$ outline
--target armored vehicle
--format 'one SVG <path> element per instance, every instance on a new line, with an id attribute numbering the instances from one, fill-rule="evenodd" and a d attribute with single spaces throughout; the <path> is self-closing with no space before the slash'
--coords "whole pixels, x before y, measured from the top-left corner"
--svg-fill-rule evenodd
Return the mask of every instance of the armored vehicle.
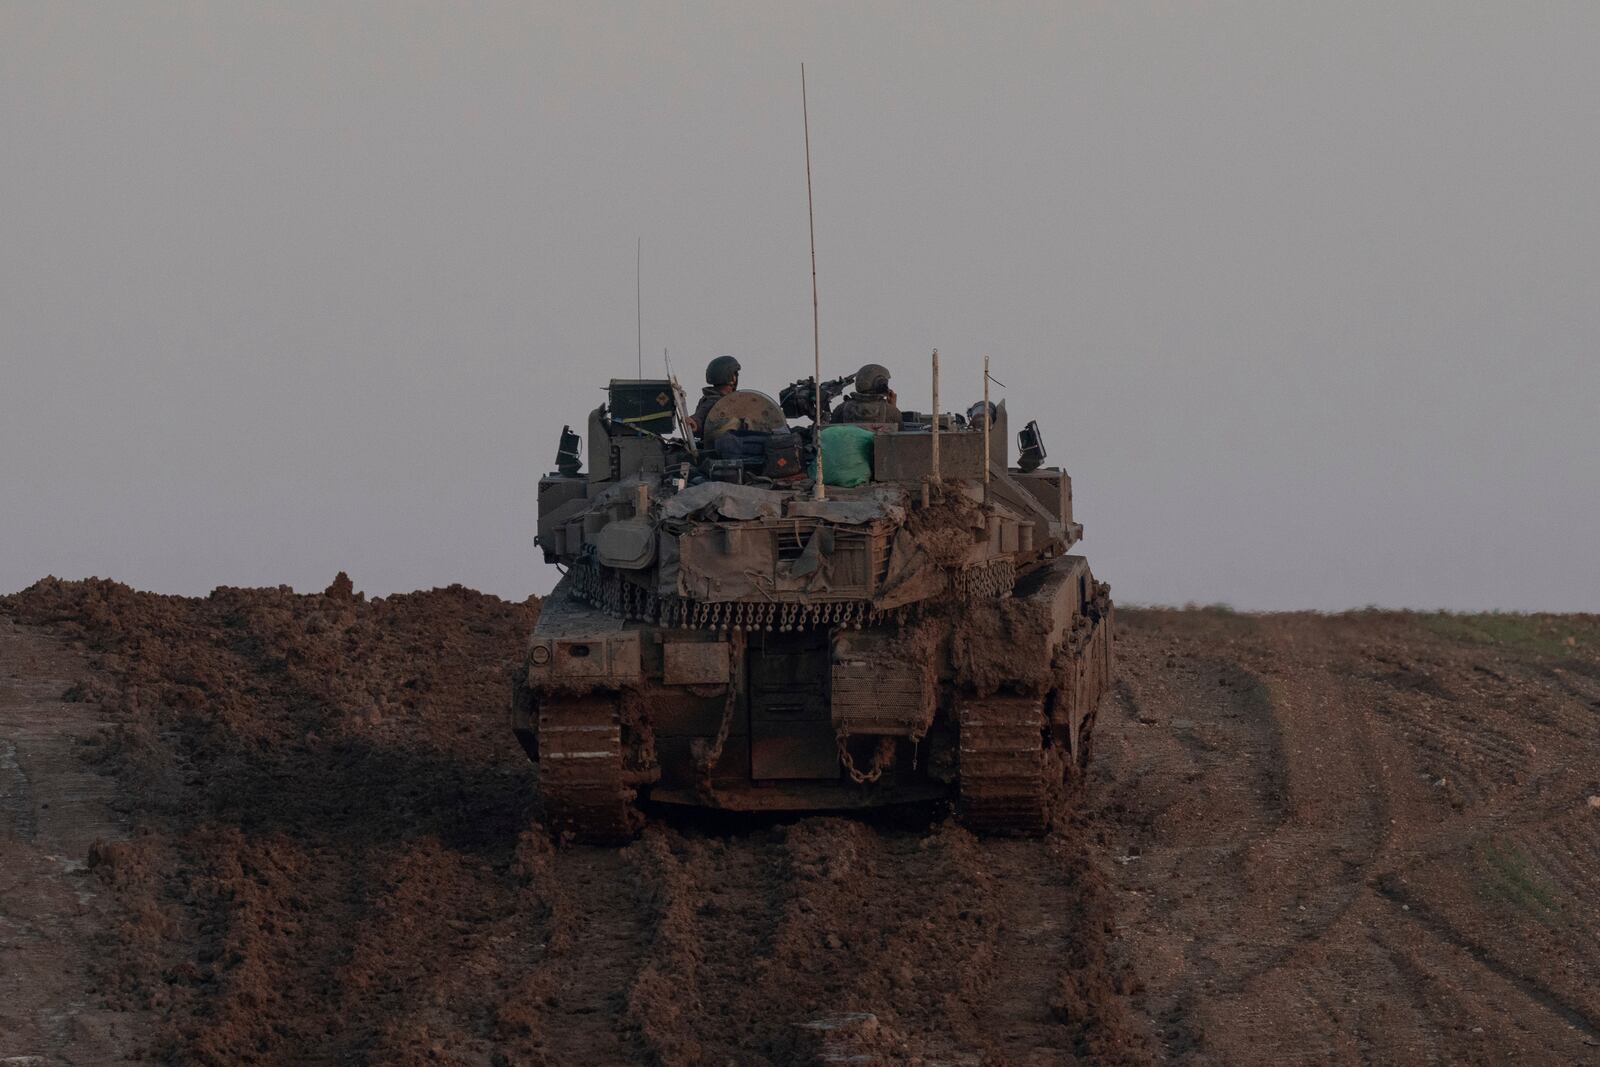
<path id="1" fill-rule="evenodd" d="M 578 840 L 625 839 L 642 824 L 638 801 L 750 811 L 834 810 L 948 798 L 965 824 L 983 833 L 1041 834 L 1087 764 L 1096 708 L 1112 677 L 1112 607 L 1108 589 L 1070 549 L 1081 538 L 1067 473 L 1046 465 L 1037 424 L 1027 424 L 1012 465 L 1005 404 L 974 406 L 969 416 L 903 413 L 900 426 L 829 425 L 827 393 L 806 380 L 783 391 L 783 405 L 747 389 L 718 400 L 697 437 L 674 381 L 616 380 L 587 423 L 587 472 L 581 468 L 578 434 L 563 428 L 556 471 L 539 481 L 537 545 L 563 575 L 544 605 L 513 687 L 512 730 L 538 768 L 539 787 L 551 827 Z M 842 461 L 840 440 L 858 449 L 854 462 Z M 818 448 L 823 460 L 821 493 L 814 478 Z M 807 410 L 807 397 L 821 397 L 823 411 Z"/>

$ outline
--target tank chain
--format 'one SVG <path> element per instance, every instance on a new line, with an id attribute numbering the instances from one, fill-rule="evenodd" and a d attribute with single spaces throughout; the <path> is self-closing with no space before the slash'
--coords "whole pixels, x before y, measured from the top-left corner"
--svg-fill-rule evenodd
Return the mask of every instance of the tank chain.
<path id="1" fill-rule="evenodd" d="M 574 593 L 578 598 L 611 615 L 639 621 L 655 621 L 661 613 L 661 598 L 651 591 L 624 580 L 614 571 L 604 570 L 592 563 L 581 562 L 573 566 Z"/>
<path id="2" fill-rule="evenodd" d="M 839 626 L 859 629 L 902 620 L 906 614 L 906 608 L 883 611 L 862 600 L 813 603 L 793 603 L 736 601 L 706 602 L 675 596 L 663 597 L 623 579 L 614 571 L 586 562 L 578 562 L 573 568 L 573 596 L 608 614 L 634 621 L 652 622 L 668 627 L 728 631 L 791 631 L 817 626 Z"/>
<path id="3" fill-rule="evenodd" d="M 894 738 L 887 736 L 881 737 L 866 771 L 862 771 L 857 768 L 847 746 L 849 734 L 842 732 L 837 735 L 837 746 L 840 762 L 850 779 L 857 784 L 866 784 L 875 782 L 880 779 L 885 770 L 892 764 L 895 750 Z"/>
<path id="4" fill-rule="evenodd" d="M 695 762 L 703 780 L 703 785 L 709 789 L 712 772 L 720 760 L 734 720 L 737 701 L 737 689 L 732 685 L 728 685 L 722 718 L 714 741 L 708 746 L 694 753 Z M 696 740 L 695 745 L 703 744 Z"/>

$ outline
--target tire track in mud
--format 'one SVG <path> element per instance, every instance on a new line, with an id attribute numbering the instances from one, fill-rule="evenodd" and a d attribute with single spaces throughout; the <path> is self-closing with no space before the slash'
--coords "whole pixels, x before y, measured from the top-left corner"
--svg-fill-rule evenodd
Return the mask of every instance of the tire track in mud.
<path id="1" fill-rule="evenodd" d="M 138 936 L 128 938 L 127 985 L 165 1012 L 159 1054 L 193 1063 L 806 1063 L 849 1049 L 890 1062 L 1030 1062 L 1046 1047 L 1061 1062 L 1085 1042 L 1117 1036 L 1102 968 L 1103 950 L 1080 946 L 1105 898 L 1075 903 L 1072 875 L 1043 869 L 1039 843 L 980 843 L 955 826 L 818 818 L 721 835 L 699 820 L 659 824 L 624 849 L 556 848 L 532 820 L 535 784 L 505 732 L 497 667 L 518 653 L 534 612 L 455 588 L 367 603 L 338 580 L 323 596 L 224 589 L 202 600 L 145 596 L 112 583 L 43 583 L 29 594 L 29 611 L 75 625 L 118 670 L 127 732 L 112 749 L 127 789 L 141 799 L 149 842 L 108 859 L 102 869 L 121 886 L 140 884 Z"/>
<path id="2" fill-rule="evenodd" d="M 1580 920 L 1582 930 L 1592 939 L 1600 940 L 1600 916 L 1591 905 L 1600 900 L 1600 827 L 1567 810 L 1529 835 L 1530 849 L 1574 902 L 1568 913 Z"/>
<path id="3" fill-rule="evenodd" d="M 1110 768 L 1116 775 L 1128 761 L 1145 768 L 1132 783 L 1117 783 L 1108 808 L 1138 828 L 1151 811 L 1141 783 L 1154 776 L 1195 783 L 1200 790 L 1162 789 L 1163 807 L 1147 833 L 1122 834 L 1120 884 L 1134 899 L 1128 922 L 1155 928 L 1135 939 L 1153 949 L 1141 974 L 1147 989 L 1143 1001 L 1166 1057 L 1188 1057 L 1209 1046 L 1249 1058 L 1292 1057 L 1295 1043 L 1335 1058 L 1355 1055 L 1335 1006 L 1337 993 L 1311 978 L 1326 956 L 1323 945 L 1347 926 L 1386 839 L 1388 812 L 1372 741 L 1346 685 L 1300 667 L 1296 641 L 1274 632 L 1253 632 L 1229 644 L 1228 655 L 1207 657 L 1187 634 L 1161 632 L 1126 640 L 1134 704 L 1121 700 L 1118 731 L 1123 748 Z M 1300 989 L 1295 1031 L 1287 1034 L 1279 1022 L 1283 989 Z"/>
<path id="4" fill-rule="evenodd" d="M 1144 1063 L 1149 1051 L 1137 1035 L 1124 997 L 1133 982 L 1126 969 L 1112 961 L 1109 950 L 1116 928 L 1112 901 L 1081 822 L 1043 842 L 1043 858 L 1036 842 L 977 842 L 979 869 L 1008 872 L 992 882 L 1001 921 L 993 958 L 996 980 L 980 1003 L 986 1007 L 979 1020 L 981 1033 L 1004 1036 L 999 1049 L 1004 1061 L 1028 1064 L 1057 1062 L 1059 1051 L 1067 1048 L 1084 1061 L 1096 1063 Z M 1041 989 L 1040 976 L 1052 976 Z"/>
<path id="5" fill-rule="evenodd" d="M 1105 1063 L 1144 1062 L 1106 973 L 1104 893 L 1085 892 L 1073 867 L 1086 861 L 1080 848 L 1055 838 L 1045 859 L 1039 842 L 981 842 L 952 824 L 910 833 L 825 816 L 742 837 L 708 838 L 653 828 L 629 850 L 629 863 L 649 902 L 649 949 L 627 987 L 628 1016 L 654 1063 L 818 1064 L 858 1056 L 885 1063 L 1069 1063 L 1075 1050 Z"/>
<path id="6" fill-rule="evenodd" d="M 691 837 L 651 828 L 634 862 L 641 872 L 653 874 L 656 931 L 654 947 L 628 993 L 629 1009 L 656 1058 L 664 1064 L 706 1062 L 757 1062 L 762 1055 L 765 1019 L 748 1016 L 746 999 L 769 965 L 787 890 L 780 831 L 725 838 Z"/>
<path id="7" fill-rule="evenodd" d="M 1390 1045 L 1387 1056 L 1396 1062 L 1501 1064 L 1509 1062 L 1576 1063 L 1600 1062 L 1600 1045 L 1580 1010 L 1575 1020 L 1571 1003 L 1536 979 L 1531 981 L 1471 937 L 1466 937 L 1432 907 L 1394 879 L 1386 879 L 1372 894 L 1379 908 L 1366 914 L 1371 942 L 1395 972 L 1395 981 L 1373 983 L 1388 995 L 1365 1009 L 1365 1017 L 1393 1020 L 1391 1010 L 1402 997 L 1411 1009 L 1401 1020 L 1410 1039 Z"/>
<path id="8" fill-rule="evenodd" d="M 1582 1035 L 1592 1050 L 1600 1045 L 1593 1027 L 1600 1013 L 1600 931 L 1592 901 L 1600 883 L 1592 871 L 1592 857 L 1600 853 L 1600 828 L 1584 801 L 1595 790 L 1600 718 L 1586 705 L 1580 680 L 1594 667 L 1577 659 L 1555 661 L 1527 650 L 1442 646 L 1434 655 L 1437 670 L 1449 670 L 1454 700 L 1408 699 L 1410 718 L 1402 732 L 1423 767 L 1456 810 L 1410 838 L 1409 847 L 1374 884 L 1395 920 L 1417 928 L 1482 971 L 1482 983 L 1498 988 L 1496 1004 L 1528 1003 L 1513 1015 L 1550 1011 L 1552 1027 Z M 1469 784 L 1457 797 L 1457 782 Z"/>
<path id="9" fill-rule="evenodd" d="M 1375 952 L 1379 954 L 1384 975 L 1383 988 L 1395 990 L 1409 1010 L 1385 1010 L 1361 1021 L 1362 1036 L 1368 1048 L 1389 1050 L 1397 1060 L 1418 1064 L 1442 1064 L 1447 1062 L 1444 1047 L 1448 1033 L 1434 1019 L 1466 1016 L 1459 997 L 1441 997 L 1433 977 L 1411 952 L 1377 929 L 1373 929 L 1368 935 Z"/>
<path id="10" fill-rule="evenodd" d="M 225 589 L 204 600 L 152 597 L 109 583 L 47 583 L 10 602 L 84 640 L 116 675 L 119 730 L 102 748 L 143 823 L 131 841 L 97 847 L 94 872 L 121 904 L 108 998 L 159 1014 L 158 1056 L 190 1063 L 775 1064 L 837 1062 L 1014 1065 L 1141 1060 L 1136 1031 L 1147 1030 L 1162 1061 L 1191 1063 L 1600 1061 L 1600 927 L 1589 904 L 1600 887 L 1600 816 L 1587 806 L 1600 756 L 1587 656 L 1450 645 L 1403 618 L 1124 612 L 1119 693 L 1102 709 L 1087 814 L 1044 841 L 978 840 L 953 824 L 913 827 L 883 818 L 722 821 L 675 817 L 624 849 L 557 848 L 536 823 L 532 776 L 505 733 L 499 669 L 518 655 L 534 611 L 455 589 L 364 603 L 338 582 L 323 596 Z M 1462 783 L 1458 798 L 1422 770 Z"/>
<path id="11" fill-rule="evenodd" d="M 1593 778 L 1578 770 L 1600 734 L 1575 749 L 1572 732 L 1583 710 L 1559 685 L 1520 678 L 1526 667 L 1509 655 L 1480 673 L 1478 655 L 1407 635 L 1404 622 L 1378 617 L 1271 616 L 1203 635 L 1196 615 L 1127 612 L 1121 652 L 1128 684 L 1115 703 L 1101 770 L 1111 781 L 1098 806 L 1112 821 L 1117 880 L 1146 991 L 1138 998 L 1168 1062 L 1494 1062 L 1517 1056 L 1571 1062 L 1599 1058 L 1592 1029 L 1600 954 L 1593 951 L 1593 909 L 1565 903 L 1586 898 L 1590 815 L 1578 810 Z M 1207 730 L 1216 730 L 1246 765 L 1267 749 L 1248 739 L 1275 736 L 1281 745 L 1284 817 L 1245 804 L 1248 770 L 1208 761 Z M 1268 699 L 1252 708 L 1248 701 L 1219 701 L 1230 664 L 1259 680 Z M 1189 802 L 1221 816 L 1188 835 L 1174 779 L 1189 785 Z M 1273 720 L 1230 735 L 1228 715 L 1254 712 Z M 1408 639 L 1427 649 L 1412 656 Z"/>
<path id="12" fill-rule="evenodd" d="M 331 1023 L 330 1005 L 337 1004 L 336 959 L 348 925 L 358 919 L 350 869 L 328 852 L 279 835 L 247 837 L 235 829 L 208 827 L 186 836 L 178 845 L 179 880 L 189 886 L 193 899 L 172 917 L 186 926 L 192 953 L 166 973 L 178 982 L 174 993 L 182 1007 L 160 1044 L 166 1058 L 202 1064 L 256 1063 L 295 1060 L 327 1062 L 330 1047 L 344 1043 L 346 1034 Z"/>
<path id="13" fill-rule="evenodd" d="M 497 945 L 520 932 L 509 928 L 515 907 L 503 878 L 479 858 L 451 850 L 437 841 L 420 841 L 405 849 L 376 850 L 361 861 L 357 878 L 363 897 L 354 909 L 359 913 L 347 957 L 334 971 L 338 1018 L 372 1018 L 371 1024 L 334 1059 L 399 1064 L 437 1060 L 437 1050 L 447 1048 L 457 1061 L 488 1056 L 501 966 Z M 418 923 L 417 917 L 433 911 L 436 921 Z"/>
<path id="14" fill-rule="evenodd" d="M 628 987 L 650 951 L 652 919 L 647 897 L 656 887 L 639 883 L 630 855 L 616 849 L 580 847 L 556 851 L 538 827 L 525 833 L 517 862 L 529 890 L 520 914 L 534 907 L 542 919 L 543 944 L 524 971 L 506 984 L 504 1004 L 498 1009 L 499 1035 L 520 1038 L 530 1062 L 555 1065 L 598 1063 L 647 1063 L 647 1047 L 629 1013 Z"/>
<path id="15" fill-rule="evenodd" d="M 1004 915 L 995 888 L 997 872 L 969 833 L 949 823 L 926 835 L 886 835 L 867 827 L 832 824 L 791 844 L 796 870 L 803 887 L 799 900 L 812 904 L 789 912 L 793 943 L 828 960 L 824 991 L 811 1005 L 812 1022 L 824 1022 L 844 1012 L 872 1012 L 878 1027 L 858 1037 L 846 1031 L 827 1046 L 838 1055 L 881 1053 L 894 1059 L 960 1063 L 1004 1053 L 1010 1034 L 1006 1028 L 989 1026 L 995 976 L 1002 970 L 1002 946 L 1017 916 Z M 1053 968 L 1031 975 L 1041 1000 L 1048 994 Z M 818 865 L 818 852 L 835 849 Z"/>
<path id="16" fill-rule="evenodd" d="M 1510 964 L 1463 931 L 1396 880 L 1384 879 L 1374 888 L 1392 903 L 1403 907 L 1409 918 L 1452 947 L 1459 950 L 1499 978 L 1518 989 L 1527 998 L 1560 1018 L 1571 1028 L 1580 1032 L 1600 1048 L 1600 1020 L 1539 979 Z"/>
<path id="17" fill-rule="evenodd" d="M 1232 994 L 1269 986 L 1280 971 L 1293 970 L 1304 954 L 1317 952 L 1321 939 L 1343 921 L 1362 893 L 1371 868 L 1387 842 L 1387 796 L 1374 771 L 1378 765 L 1372 738 L 1348 682 L 1332 677 L 1297 671 L 1291 680 L 1257 672 L 1258 656 L 1274 663 L 1293 662 L 1293 651 L 1273 639 L 1259 654 L 1225 662 L 1223 668 L 1243 680 L 1232 683 L 1239 714 L 1271 720 L 1261 731 L 1275 738 L 1279 764 L 1274 771 L 1270 830 L 1240 850 L 1239 859 L 1250 905 L 1278 910 L 1288 916 L 1274 935 L 1257 942 L 1234 963 L 1229 980 L 1217 987 Z M 1313 990 L 1306 991 L 1308 1008 L 1327 1007 Z M 1311 1019 L 1333 1015 L 1332 1011 L 1310 1012 Z M 1331 1027 L 1330 1039 L 1337 1045 L 1341 1035 Z"/>
<path id="18" fill-rule="evenodd" d="M 796 822 L 782 833 L 781 849 L 765 857 L 783 888 L 772 904 L 767 953 L 746 974 L 742 1008 L 734 1011 L 744 1038 L 731 1050 L 772 1063 L 814 1062 L 829 1050 L 845 1049 L 861 1055 L 916 1056 L 950 1041 L 947 1014 L 961 947 L 978 921 L 971 910 L 961 917 L 962 882 L 949 862 L 946 835 L 963 832 L 944 828 L 929 835 L 885 832 L 863 822 L 817 817 Z"/>
<path id="19" fill-rule="evenodd" d="M 629 864 L 650 897 L 650 947 L 626 988 L 626 1016 L 637 1029 L 654 1060 L 664 1067 L 681 1067 L 702 1062 L 707 1034 L 691 1023 L 703 1013 L 702 964 L 706 950 L 705 935 L 698 918 L 704 910 L 703 873 L 675 855 L 665 830 L 648 827 L 641 839 L 628 847 Z"/>

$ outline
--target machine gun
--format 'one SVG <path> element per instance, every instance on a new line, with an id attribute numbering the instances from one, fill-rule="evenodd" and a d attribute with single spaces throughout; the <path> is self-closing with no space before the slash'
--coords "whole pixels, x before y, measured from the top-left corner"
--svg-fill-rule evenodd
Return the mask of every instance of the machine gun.
<path id="1" fill-rule="evenodd" d="M 779 400 L 784 415 L 789 418 L 809 418 L 815 423 L 822 421 L 815 410 L 818 388 L 814 377 L 808 376 L 781 389 Z M 824 413 L 830 408 L 832 403 L 854 380 L 854 375 L 850 374 L 822 382 L 821 390 Z"/>

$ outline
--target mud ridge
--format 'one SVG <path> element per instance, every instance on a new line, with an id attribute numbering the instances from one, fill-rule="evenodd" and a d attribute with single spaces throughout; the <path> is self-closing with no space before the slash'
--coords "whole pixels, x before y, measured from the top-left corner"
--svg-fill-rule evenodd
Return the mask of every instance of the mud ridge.
<path id="1" fill-rule="evenodd" d="M 116 783 L 116 802 L 131 822 L 129 840 L 96 846 L 92 871 L 120 916 L 104 953 L 106 1002 L 154 1014 L 146 1057 L 180 1064 L 637 1064 L 858 1062 L 892 1064 L 1069 1062 L 1119 1048 L 1137 1063 L 1139 1045 L 1106 959 L 1110 896 L 1076 889 L 1094 858 L 1080 841 L 982 843 L 948 821 L 948 810 L 867 820 L 821 817 L 787 821 L 656 818 L 639 840 L 620 849 L 558 845 L 540 826 L 536 775 L 507 729 L 507 669 L 521 658 L 538 603 L 510 604 L 457 587 L 369 601 L 341 576 L 322 594 L 222 588 L 205 598 L 156 597 L 109 581 L 44 582 L 0 602 L 0 610 L 77 648 L 104 673 L 78 695 L 100 704 L 111 726 L 87 751 Z"/>
<path id="2" fill-rule="evenodd" d="M 539 604 L 506 602 L 457 587 L 369 600 L 342 577 L 321 594 L 223 588 L 202 599 L 147 595 L 110 581 L 46 581 L 0 601 L 6 637 L 24 647 L 0 685 L 0 833 L 10 935 L 43 930 L 71 950 L 29 972 L 72 989 L 79 1036 L 49 1012 L 7 1026 L 42 1048 L 0 1049 L 58 1064 L 77 1039 L 77 1061 L 218 1064 L 954 1064 L 1581 1063 L 1600 1059 L 1600 922 L 1591 904 L 1600 875 L 1599 619 L 1492 618 L 1479 627 L 1448 618 L 1386 614 L 1246 616 L 1220 610 L 1120 611 L 1119 687 L 1099 710 L 1095 762 L 1069 816 L 1038 841 L 977 838 L 934 808 L 913 817 L 716 819 L 654 810 L 643 837 L 619 849 L 559 845 L 543 830 L 535 773 L 506 729 L 507 671 L 520 659 Z"/>

